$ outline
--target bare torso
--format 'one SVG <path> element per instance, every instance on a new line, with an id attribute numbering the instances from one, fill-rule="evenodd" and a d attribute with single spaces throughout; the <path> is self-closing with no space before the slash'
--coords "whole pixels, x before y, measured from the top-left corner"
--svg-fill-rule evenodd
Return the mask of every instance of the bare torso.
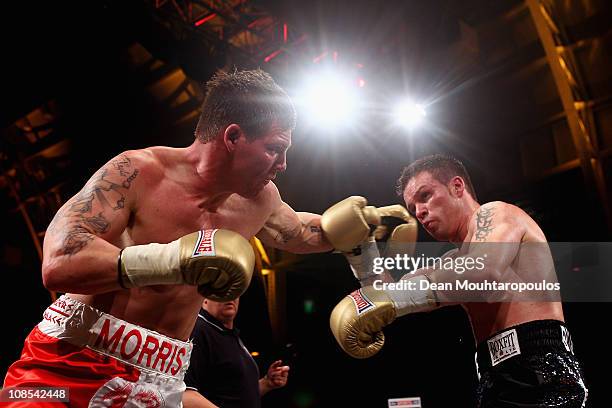
<path id="1" fill-rule="evenodd" d="M 555 302 L 521 301 L 520 302 L 486 303 L 466 303 L 464 306 L 467 311 L 471 321 L 476 339 L 479 344 L 492 334 L 508 327 L 535 320 L 553 319 L 562 321 L 564 320 L 561 302 Z M 547 251 L 531 251 L 529 246 L 535 243 L 546 243 L 546 237 L 535 221 L 519 208 L 505 203 L 500 203 L 504 212 L 508 210 L 508 215 L 518 222 L 524 232 L 518 254 L 511 266 L 518 276 L 529 274 L 537 274 L 541 270 L 548 270 L 552 264 L 552 259 Z M 465 242 L 469 242 L 475 232 L 474 228 L 469 228 Z"/>
<path id="2" fill-rule="evenodd" d="M 130 215 L 128 226 L 113 244 L 120 248 L 153 242 L 166 243 L 200 229 L 222 228 L 232 230 L 249 239 L 262 229 L 263 225 L 280 201 L 276 187 L 270 182 L 254 199 L 246 199 L 236 194 L 230 196 L 216 208 L 212 210 L 204 205 L 206 198 L 183 182 L 182 176 L 187 169 L 180 167 L 182 150 L 157 147 L 144 150 L 148 163 L 140 174 L 140 178 L 136 193 L 137 197 L 136 204 Z M 202 302 L 195 286 L 173 285 L 158 285 L 93 295 L 70 294 L 70 296 L 93 307 L 116 317 L 175 338 L 185 340 L 189 337 Z"/>

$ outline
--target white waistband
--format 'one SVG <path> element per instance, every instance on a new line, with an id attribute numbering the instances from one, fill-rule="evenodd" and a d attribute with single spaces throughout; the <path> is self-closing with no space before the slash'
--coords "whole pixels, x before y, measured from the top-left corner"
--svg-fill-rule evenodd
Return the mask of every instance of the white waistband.
<path id="1" fill-rule="evenodd" d="M 112 357 L 146 371 L 153 372 L 182 380 L 188 367 L 192 346 L 191 342 L 185 342 L 168 337 L 161 334 L 124 321 L 113 316 L 99 311 L 90 306 L 63 295 L 45 310 L 42 321 L 38 325 L 39 330 L 52 337 L 63 340 L 75 345 L 89 348 L 95 351 Z"/>

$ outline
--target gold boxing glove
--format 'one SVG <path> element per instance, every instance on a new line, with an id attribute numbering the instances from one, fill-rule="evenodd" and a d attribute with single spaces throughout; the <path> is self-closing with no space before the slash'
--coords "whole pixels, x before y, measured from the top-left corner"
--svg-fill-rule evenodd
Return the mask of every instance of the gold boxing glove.
<path id="1" fill-rule="evenodd" d="M 434 310 L 437 306 L 437 301 L 434 293 L 428 288 L 424 289 L 423 280 L 429 282 L 428 278 L 422 275 L 397 282 L 393 285 L 402 285 L 405 289 L 378 290 L 371 286 L 366 286 L 353 292 L 338 303 L 330 315 L 330 328 L 339 345 L 346 353 L 355 358 L 368 358 L 379 352 L 384 343 L 384 336 L 382 329 L 393 322 L 396 318 L 407 314 Z"/>
<path id="2" fill-rule="evenodd" d="M 377 241 L 382 241 L 386 243 L 382 256 L 391 258 L 398 254 L 406 254 L 412 256 L 415 250 L 418 232 L 418 226 L 417 222 L 410 214 L 406 208 L 400 205 L 392 205 L 385 207 L 379 207 L 378 212 L 381 217 L 381 225 L 377 226 L 374 232 L 374 235 Z"/>
<path id="3" fill-rule="evenodd" d="M 189 234 L 167 244 L 154 243 L 127 247 L 121 251 L 118 263 L 121 286 L 125 288 L 159 285 L 181 284 L 198 286 L 198 290 L 203 296 L 216 301 L 225 301 L 235 299 L 244 293 L 250 283 L 255 261 L 255 255 L 249 242 L 242 236 L 232 231 L 220 229 L 199 231 Z"/>
<path id="4" fill-rule="evenodd" d="M 351 196 L 339 202 L 331 207 L 322 214 L 321 221 L 321 226 L 324 233 L 329 242 L 338 250 L 345 252 L 350 252 L 369 236 L 370 232 L 370 225 L 379 225 L 381 221 L 377 209 L 372 206 L 367 206 L 367 201 L 364 197 L 356 196 Z"/>
<path id="5" fill-rule="evenodd" d="M 375 259 L 381 257 L 377 243 L 383 245 L 384 250 L 382 257 L 393 257 L 397 254 L 406 254 L 412 256 L 415 249 L 418 229 L 416 221 L 402 205 L 392 205 L 371 209 L 380 219 L 380 223 L 368 237 L 357 245 L 349 252 L 344 253 L 350 265 L 354 275 L 360 282 L 362 286 L 370 285 L 382 271 L 376 271 L 374 267 Z"/>

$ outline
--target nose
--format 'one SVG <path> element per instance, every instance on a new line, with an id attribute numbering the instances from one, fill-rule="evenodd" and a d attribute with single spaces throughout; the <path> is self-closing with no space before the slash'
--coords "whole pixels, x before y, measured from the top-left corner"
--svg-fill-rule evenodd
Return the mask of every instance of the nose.
<path id="1" fill-rule="evenodd" d="M 277 172 L 283 172 L 286 170 L 287 166 L 286 153 L 282 153 L 277 160 L 276 167 Z"/>
<path id="2" fill-rule="evenodd" d="M 428 211 L 425 205 L 421 204 L 416 204 L 415 214 L 418 220 L 420 221 L 424 220 L 427 215 L 428 215 Z"/>

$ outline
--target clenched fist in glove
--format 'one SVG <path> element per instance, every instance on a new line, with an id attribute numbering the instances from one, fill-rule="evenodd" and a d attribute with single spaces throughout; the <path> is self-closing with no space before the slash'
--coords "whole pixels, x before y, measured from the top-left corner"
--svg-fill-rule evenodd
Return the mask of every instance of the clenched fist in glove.
<path id="1" fill-rule="evenodd" d="M 337 203 L 325 211 L 321 217 L 321 226 L 325 235 L 334 248 L 343 252 L 348 252 L 352 250 L 356 247 L 370 235 L 370 225 L 378 225 L 382 222 L 377 208 L 372 206 L 367 206 L 367 201 L 364 197 L 356 196 L 351 196 Z"/>
<path id="2" fill-rule="evenodd" d="M 322 215 L 321 222 L 323 232 L 335 248 L 343 252 L 347 259 L 355 276 L 363 286 L 370 284 L 377 278 L 373 271 L 373 260 L 380 257 L 377 241 L 385 242 L 386 249 L 382 256 L 393 256 L 397 253 L 406 253 L 410 255 L 414 252 L 414 248 L 417 235 L 417 222 L 402 205 L 394 205 L 378 208 L 371 206 L 367 206 L 367 201 L 364 197 L 352 196 L 332 206 Z"/>
<path id="3" fill-rule="evenodd" d="M 381 224 L 377 226 L 373 234 L 377 241 L 386 243 L 382 257 L 393 257 L 398 254 L 403 254 L 414 255 L 418 231 L 418 227 L 416 219 L 412 217 L 406 208 L 400 205 L 393 205 L 389 206 L 377 208 L 381 217 Z"/>
<path id="4" fill-rule="evenodd" d="M 118 262 L 120 285 L 126 288 L 170 284 L 196 285 L 203 296 L 215 301 L 226 301 L 235 299 L 245 292 L 251 280 L 255 259 L 253 250 L 249 242 L 239 234 L 228 230 L 217 229 L 200 231 L 189 234 L 167 244 L 154 243 L 127 247 L 121 251 Z"/>
<path id="5" fill-rule="evenodd" d="M 371 286 L 367 286 L 353 292 L 338 303 L 330 315 L 330 326 L 333 334 L 342 349 L 351 356 L 357 358 L 367 358 L 376 354 L 382 347 L 384 343 L 384 336 L 382 329 L 393 322 L 396 318 L 407 314 L 427 311 L 435 309 L 437 305 L 435 294 L 429 289 L 422 289 L 421 281 L 428 281 L 427 277 L 420 275 L 404 280 L 412 284 L 405 284 L 406 290 L 378 290 Z M 410 286 L 414 289 L 406 289 Z"/>

